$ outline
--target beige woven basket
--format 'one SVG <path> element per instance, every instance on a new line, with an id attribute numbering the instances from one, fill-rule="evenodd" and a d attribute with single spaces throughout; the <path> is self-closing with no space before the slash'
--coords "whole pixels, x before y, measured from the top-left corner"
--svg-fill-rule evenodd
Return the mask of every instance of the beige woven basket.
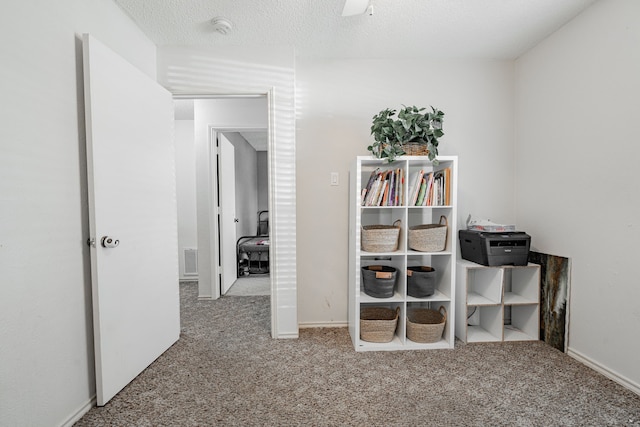
<path id="1" fill-rule="evenodd" d="M 400 228 L 401 221 L 397 220 L 391 226 L 383 225 L 372 225 L 362 226 L 361 237 L 361 245 L 363 251 L 370 252 L 390 252 L 398 250 L 398 245 L 400 232 L 401 226 Z"/>
<path id="2" fill-rule="evenodd" d="M 409 156 L 428 156 L 429 152 L 428 147 L 427 149 L 427 144 L 423 144 L 413 142 L 409 143 L 405 143 L 400 145 L 405 154 Z M 389 144 L 382 144 L 380 151 L 382 152 Z"/>
<path id="3" fill-rule="evenodd" d="M 427 156 L 429 153 L 429 151 L 426 144 L 412 143 L 406 143 L 401 145 L 402 149 L 406 155 L 413 156 Z"/>
<path id="4" fill-rule="evenodd" d="M 366 307 L 361 309 L 360 318 L 360 338 L 364 341 L 379 343 L 383 343 L 392 341 L 395 334 L 400 308 L 398 307 L 394 310 L 390 308 L 380 307 Z"/>
<path id="5" fill-rule="evenodd" d="M 436 252 L 443 251 L 446 246 L 448 224 L 447 219 L 444 215 L 440 217 L 440 222 L 437 224 L 429 224 L 414 226 L 409 228 L 408 237 L 408 244 L 411 249 L 423 252 Z M 444 224 L 442 223 L 444 219 Z"/>
<path id="6" fill-rule="evenodd" d="M 446 322 L 447 314 L 445 307 L 441 305 L 438 311 L 432 309 L 420 308 L 415 308 L 407 312 L 407 338 L 413 342 L 422 343 L 433 343 L 439 341 L 442 336 Z"/>

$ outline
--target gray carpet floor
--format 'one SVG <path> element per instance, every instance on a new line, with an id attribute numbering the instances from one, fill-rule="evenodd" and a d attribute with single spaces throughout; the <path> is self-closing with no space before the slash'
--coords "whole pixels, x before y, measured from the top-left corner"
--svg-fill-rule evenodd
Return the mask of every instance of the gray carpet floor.
<path id="1" fill-rule="evenodd" d="M 181 284 L 182 332 L 180 340 L 105 406 L 91 409 L 76 426 L 248 426 L 632 426 L 640 426 L 640 397 L 542 342 L 471 344 L 456 343 L 455 350 L 443 350 L 357 353 L 353 348 L 346 328 L 302 329 L 298 340 L 274 340 L 269 337 L 269 298 L 264 296 L 224 297 L 215 301 L 197 301 L 196 286 Z"/>
<path id="2" fill-rule="evenodd" d="M 270 295 L 271 291 L 271 285 L 270 276 L 267 274 L 254 274 L 237 278 L 234 283 L 225 295 L 228 296 L 247 296 Z"/>

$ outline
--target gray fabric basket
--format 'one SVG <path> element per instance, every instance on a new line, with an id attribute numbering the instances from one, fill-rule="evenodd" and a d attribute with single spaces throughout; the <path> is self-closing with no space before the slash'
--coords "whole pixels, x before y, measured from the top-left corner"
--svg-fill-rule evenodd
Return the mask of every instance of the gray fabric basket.
<path id="1" fill-rule="evenodd" d="M 407 294 L 412 297 L 421 298 L 433 295 L 435 291 L 436 270 L 428 266 L 409 266 L 407 269 Z"/>
<path id="2" fill-rule="evenodd" d="M 391 266 L 374 265 L 362 267 L 363 286 L 365 294 L 377 298 L 388 298 L 393 296 L 397 280 L 397 269 Z"/>

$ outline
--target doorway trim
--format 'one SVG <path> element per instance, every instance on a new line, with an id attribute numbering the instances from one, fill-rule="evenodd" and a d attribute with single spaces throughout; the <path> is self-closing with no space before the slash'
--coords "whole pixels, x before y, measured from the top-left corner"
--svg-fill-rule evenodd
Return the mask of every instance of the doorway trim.
<path id="1" fill-rule="evenodd" d="M 268 108 L 267 132 L 268 136 L 268 176 L 270 228 L 271 334 L 273 338 L 298 338 L 297 311 L 295 245 L 295 147 L 293 117 L 282 117 L 282 100 L 278 103 L 273 86 L 268 91 L 260 93 L 218 94 L 174 94 L 174 99 L 204 99 L 262 97 L 266 95 Z M 212 130 L 219 131 L 228 130 L 223 126 L 210 125 L 206 130 L 207 136 L 204 144 L 197 135 L 200 130 L 196 129 L 196 167 L 198 247 L 203 249 L 198 251 L 200 299 L 219 299 L 219 288 L 216 284 L 216 263 L 217 237 L 212 240 L 212 232 L 217 226 L 217 209 L 215 205 L 215 189 L 212 189 L 215 153 L 211 146 L 211 138 Z"/>

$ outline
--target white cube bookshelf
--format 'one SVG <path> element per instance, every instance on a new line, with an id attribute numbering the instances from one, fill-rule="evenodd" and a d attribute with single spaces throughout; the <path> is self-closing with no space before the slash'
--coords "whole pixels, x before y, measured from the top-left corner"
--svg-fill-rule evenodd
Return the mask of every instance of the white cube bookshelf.
<path id="1" fill-rule="evenodd" d="M 522 266 L 485 266 L 465 260 L 458 260 L 456 278 L 456 337 L 465 342 L 526 341 L 539 339 L 540 266 L 533 264 Z"/>
<path id="2" fill-rule="evenodd" d="M 352 165 L 350 173 L 349 232 L 349 332 L 356 351 L 379 351 L 453 348 L 455 339 L 455 259 L 457 251 L 457 229 L 456 225 L 457 211 L 457 156 L 439 156 L 439 165 L 435 165 L 425 156 L 402 156 L 390 163 L 383 159 L 377 159 L 370 156 L 358 156 Z M 385 170 L 401 170 L 404 177 L 401 200 L 405 201 L 395 206 L 362 206 L 361 195 L 371 175 L 378 168 Z M 360 313 L 362 308 L 373 307 L 401 308 L 398 323 L 393 340 L 387 343 L 375 343 L 362 340 L 360 336 Z M 410 341 L 407 336 L 407 312 L 413 308 L 430 308 L 437 311 L 441 305 L 447 311 L 447 319 L 442 337 L 435 343 L 419 343 Z M 437 206 L 408 206 L 410 187 L 413 180 L 421 171 L 433 173 L 446 170 L 448 174 L 449 203 Z M 448 222 L 445 250 L 434 252 L 421 252 L 408 247 L 408 228 L 417 225 L 438 223 L 442 215 Z M 375 264 L 392 266 L 397 269 L 398 280 L 393 296 L 389 298 L 374 298 L 364 292 L 361 271 L 361 267 Z M 361 226 L 372 225 L 391 225 L 397 220 L 402 221 L 397 250 L 379 253 L 365 252 L 361 246 Z M 435 291 L 433 295 L 421 299 L 407 295 L 407 266 L 429 265 L 436 269 Z"/>

